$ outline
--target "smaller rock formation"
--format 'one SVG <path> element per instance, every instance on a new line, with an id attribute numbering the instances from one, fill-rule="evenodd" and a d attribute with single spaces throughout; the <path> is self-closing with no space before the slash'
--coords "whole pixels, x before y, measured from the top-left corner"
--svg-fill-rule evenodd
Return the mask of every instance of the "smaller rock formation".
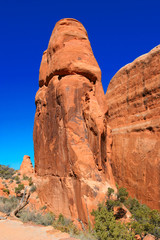
<path id="1" fill-rule="evenodd" d="M 21 175 L 28 175 L 26 176 L 33 174 L 34 173 L 34 169 L 31 161 L 29 156 L 28 155 L 24 155 L 22 163 L 20 167 L 20 171 Z"/>
<path id="2" fill-rule="evenodd" d="M 153 235 L 149 234 L 145 236 L 144 239 L 145 240 L 155 240 L 155 237 Z"/>
<path id="3" fill-rule="evenodd" d="M 121 206 L 115 206 L 113 210 L 114 210 L 114 215 L 116 219 L 116 220 L 120 220 L 122 223 L 126 223 L 131 222 L 131 219 L 132 215 L 128 209 L 122 204 Z"/>

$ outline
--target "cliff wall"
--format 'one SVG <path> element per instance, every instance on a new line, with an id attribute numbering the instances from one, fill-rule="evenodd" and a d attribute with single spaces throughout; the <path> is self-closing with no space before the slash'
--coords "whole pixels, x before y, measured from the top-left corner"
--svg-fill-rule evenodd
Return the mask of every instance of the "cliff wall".
<path id="1" fill-rule="evenodd" d="M 152 208 L 160 209 L 160 129 L 160 45 L 159 45 L 146 54 L 138 58 L 131 63 L 125 66 L 117 72 L 110 82 L 106 95 L 108 111 L 107 123 L 109 124 L 112 129 L 112 136 L 113 140 L 112 151 L 112 165 L 113 173 L 117 183 L 121 186 L 126 187 L 130 194 L 135 197 Z"/>

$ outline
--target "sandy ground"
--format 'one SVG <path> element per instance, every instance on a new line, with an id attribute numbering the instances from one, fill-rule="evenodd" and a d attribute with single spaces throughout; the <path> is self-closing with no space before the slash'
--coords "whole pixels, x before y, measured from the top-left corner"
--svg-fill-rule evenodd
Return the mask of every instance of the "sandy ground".
<path id="1" fill-rule="evenodd" d="M 23 223 L 19 221 L 12 220 L 6 219 L 8 220 L 0 220 L 0 240 L 72 240 L 75 238 L 70 238 L 70 237 L 67 233 L 63 233 L 57 230 L 54 230 L 51 226 L 47 227 L 31 225 L 27 224 L 23 224 Z"/>

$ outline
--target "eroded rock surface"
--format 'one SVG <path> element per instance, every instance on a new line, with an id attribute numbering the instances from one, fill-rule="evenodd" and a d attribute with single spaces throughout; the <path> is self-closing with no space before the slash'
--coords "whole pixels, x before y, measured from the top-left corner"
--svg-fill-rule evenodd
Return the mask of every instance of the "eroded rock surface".
<path id="1" fill-rule="evenodd" d="M 156 239 L 153 235 L 149 234 L 145 236 L 144 239 L 145 240 L 155 240 Z"/>
<path id="2" fill-rule="evenodd" d="M 108 122 L 112 129 L 113 146 L 112 147 L 112 167 L 115 178 L 119 185 L 127 188 L 132 197 L 136 197 L 144 203 L 153 208 L 160 209 L 160 127 L 160 45 L 159 45 L 148 53 L 138 58 L 133 62 L 120 69 L 112 79 L 109 85 L 106 95 L 108 110 Z"/>
<path id="3" fill-rule="evenodd" d="M 53 31 L 49 42 L 48 49 L 44 52 L 40 68 L 39 83 L 40 87 L 35 97 L 36 109 L 34 128 L 35 171 L 37 175 L 39 182 L 38 186 L 40 199 L 57 215 L 61 213 L 68 217 L 87 223 L 90 218 L 90 211 L 97 206 L 98 201 L 102 200 L 105 196 L 109 186 L 115 187 L 110 164 L 112 139 L 110 127 L 107 125 L 105 115 L 105 99 L 101 81 L 101 71 L 94 57 L 86 31 L 82 24 L 76 20 L 72 19 L 63 19 L 57 23 Z"/>

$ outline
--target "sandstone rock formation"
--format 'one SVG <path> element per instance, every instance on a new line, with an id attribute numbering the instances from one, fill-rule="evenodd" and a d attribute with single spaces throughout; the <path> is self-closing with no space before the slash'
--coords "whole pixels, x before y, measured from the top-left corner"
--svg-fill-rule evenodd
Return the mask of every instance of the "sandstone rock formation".
<path id="1" fill-rule="evenodd" d="M 153 235 L 149 234 L 147 235 L 142 239 L 147 240 L 155 240 L 156 239 Z"/>
<path id="2" fill-rule="evenodd" d="M 20 167 L 20 172 L 23 176 L 24 175 L 28 176 L 34 173 L 34 169 L 31 161 L 29 156 L 28 155 L 24 155 L 22 163 Z"/>
<path id="3" fill-rule="evenodd" d="M 38 178 L 37 184 L 41 201 L 45 204 L 56 214 L 62 213 L 67 217 L 78 219 L 84 223 L 88 222 L 91 210 L 97 206 L 98 201 L 102 200 L 105 196 L 109 186 L 114 187 L 114 181 L 110 164 L 112 139 L 111 134 L 111 130 L 106 122 L 105 111 L 105 98 L 101 82 L 101 71 L 94 57 L 86 31 L 82 24 L 76 20 L 72 19 L 63 19 L 58 22 L 53 31 L 49 42 L 48 49 L 44 52 L 40 68 L 39 81 L 39 89 L 35 97 L 36 109 L 34 128 L 35 171 Z"/>
<path id="4" fill-rule="evenodd" d="M 138 58 L 133 62 L 120 69 L 112 79 L 109 85 L 106 95 L 108 110 L 108 115 L 107 122 L 112 129 L 113 146 L 112 147 L 112 163 L 113 173 L 117 183 L 121 186 L 126 187 L 130 194 L 153 208 L 160 209 L 160 45 L 159 45 L 148 53 Z"/>

